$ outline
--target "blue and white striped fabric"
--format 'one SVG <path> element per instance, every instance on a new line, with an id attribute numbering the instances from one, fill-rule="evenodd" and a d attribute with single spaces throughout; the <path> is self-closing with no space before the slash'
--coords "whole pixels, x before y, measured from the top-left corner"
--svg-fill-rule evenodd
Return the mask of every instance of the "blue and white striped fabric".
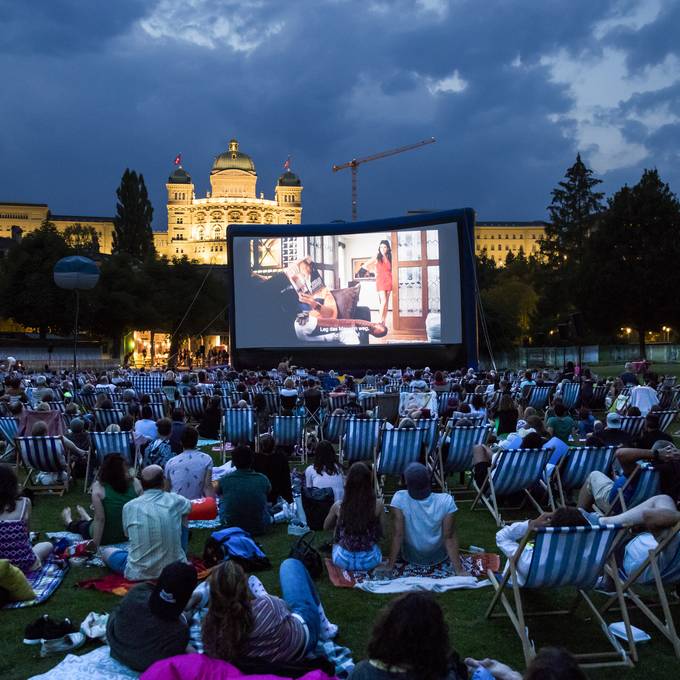
<path id="1" fill-rule="evenodd" d="M 95 408 L 97 399 L 95 392 L 86 393 L 80 392 L 77 396 L 77 401 L 79 401 L 83 407 L 89 410 L 93 410 Z"/>
<path id="2" fill-rule="evenodd" d="M 637 463 L 638 469 L 635 480 L 635 488 L 629 500 L 626 504 L 627 508 L 631 508 L 654 496 L 659 495 L 660 491 L 660 479 L 658 471 L 650 464 L 644 461 Z"/>
<path id="3" fill-rule="evenodd" d="M 116 453 L 122 455 L 131 464 L 133 440 L 133 433 L 128 431 L 126 432 L 107 433 L 105 432 L 92 432 L 91 434 L 98 462 L 101 463 L 105 456 Z"/>
<path id="4" fill-rule="evenodd" d="M 438 430 L 439 420 L 436 416 L 431 418 L 421 418 L 416 421 L 416 427 L 424 429 L 423 440 L 427 457 L 431 456 L 437 445 L 438 441 Z"/>
<path id="5" fill-rule="evenodd" d="M 615 447 L 575 447 L 568 450 L 563 466 L 559 472 L 562 486 L 565 491 L 582 487 L 591 472 L 598 471 L 606 474 L 610 468 L 614 457 Z"/>
<path id="6" fill-rule="evenodd" d="M 477 426 L 456 426 L 451 429 L 449 440 L 448 454 L 443 462 L 444 466 L 444 470 L 446 474 L 466 471 L 472 469 L 473 450 L 473 446 L 485 443 L 491 429 L 491 425 L 479 425 Z"/>
<path id="7" fill-rule="evenodd" d="M 349 399 L 348 394 L 344 393 L 340 393 L 342 394 L 330 395 L 328 396 L 330 410 L 333 411 L 339 408 L 344 409 L 347 404 Z"/>
<path id="8" fill-rule="evenodd" d="M 230 408 L 224 410 L 222 421 L 223 436 L 225 441 L 228 441 L 234 444 L 249 443 L 254 442 L 255 438 L 255 413 L 253 409 Z"/>
<path id="9" fill-rule="evenodd" d="M 163 377 L 163 373 L 149 373 L 151 374 L 139 375 L 133 375 L 131 378 L 131 383 L 133 388 L 139 395 L 146 394 L 162 390 Z"/>
<path id="10" fill-rule="evenodd" d="M 0 434 L 7 444 L 5 454 L 9 454 L 14 450 L 15 446 L 14 440 L 17 434 L 19 422 L 14 417 L 2 416 L 0 419 Z"/>
<path id="11" fill-rule="evenodd" d="M 414 429 L 399 429 L 383 430 L 380 448 L 380 453 L 377 460 L 377 472 L 381 475 L 401 475 L 410 463 L 419 462 L 425 437 L 425 430 L 421 427 Z"/>
<path id="12" fill-rule="evenodd" d="M 201 395 L 183 395 L 181 398 L 183 408 L 187 416 L 192 419 L 197 420 L 203 417 L 205 410 L 205 398 Z"/>
<path id="13" fill-rule="evenodd" d="M 64 413 L 65 413 L 66 404 L 62 401 L 50 401 L 46 403 L 48 403 L 50 410 L 53 410 L 58 411 L 63 414 Z"/>
<path id="14" fill-rule="evenodd" d="M 601 409 L 605 407 L 605 399 L 609 389 L 608 385 L 595 385 L 593 388 L 593 395 L 590 404 L 591 408 L 596 409 Z"/>
<path id="15" fill-rule="evenodd" d="M 373 460 L 374 455 L 380 435 L 381 420 L 377 419 L 359 419 L 351 417 L 346 419 L 344 444 L 342 448 L 343 458 L 351 463 L 358 461 Z"/>
<path id="16" fill-rule="evenodd" d="M 629 433 L 633 439 L 634 439 L 640 436 L 643 430 L 645 422 L 644 416 L 621 416 L 621 429 L 624 431 Z"/>
<path id="17" fill-rule="evenodd" d="M 676 534 L 659 554 L 658 559 L 658 563 L 662 581 L 665 586 L 675 585 L 680 583 L 680 534 Z M 647 568 L 636 581 L 636 583 L 649 584 L 654 584 L 654 576 L 652 570 Z"/>
<path id="18" fill-rule="evenodd" d="M 170 405 L 174 408 L 176 401 L 176 387 L 171 385 L 166 385 L 162 387 L 162 392 L 165 398 Z"/>
<path id="19" fill-rule="evenodd" d="M 66 455 L 63 443 L 60 437 L 52 436 L 39 436 L 35 437 L 17 437 L 16 441 L 18 445 L 21 459 L 24 465 L 29 469 L 47 472 L 58 472 L 64 470 L 60 460 L 66 458 Z"/>
<path id="20" fill-rule="evenodd" d="M 676 418 L 678 414 L 678 410 L 666 410 L 664 411 L 655 411 L 654 414 L 659 417 L 659 430 L 666 432 L 670 426 Z"/>
<path id="21" fill-rule="evenodd" d="M 147 405 L 151 408 L 152 414 L 152 419 L 159 420 L 165 417 L 165 408 L 163 403 L 152 402 Z"/>
<path id="22" fill-rule="evenodd" d="M 369 392 L 363 391 L 359 393 L 358 398 L 359 402 L 364 409 L 372 411 L 375 409 L 377 399 L 376 398 L 376 392 L 374 391 Z"/>
<path id="23" fill-rule="evenodd" d="M 322 438 L 333 443 L 338 443 L 343 435 L 344 433 L 347 417 L 346 415 L 334 415 L 330 414 L 325 417 L 322 426 Z"/>
<path id="24" fill-rule="evenodd" d="M 550 386 L 534 386 L 531 387 L 528 397 L 528 406 L 541 410 L 544 409 L 548 401 L 551 388 Z"/>
<path id="25" fill-rule="evenodd" d="M 95 422 L 100 429 L 104 429 L 112 424 L 119 424 L 122 419 L 125 415 L 125 412 L 121 409 L 99 409 L 95 408 L 94 410 Z"/>
<path id="26" fill-rule="evenodd" d="M 439 417 L 443 417 L 448 407 L 448 402 L 452 394 L 449 390 L 445 392 L 436 392 L 437 396 L 438 410 Z"/>
<path id="27" fill-rule="evenodd" d="M 531 487 L 541 479 L 546 464 L 552 454 L 552 449 L 507 449 L 500 452 L 491 473 L 491 478 L 496 496 L 510 495 Z"/>
<path id="28" fill-rule="evenodd" d="M 225 410 L 229 408 L 232 408 L 233 404 L 231 397 L 229 394 L 222 394 L 220 398 L 221 409 L 224 411 Z"/>
<path id="29" fill-rule="evenodd" d="M 262 394 L 266 403 L 268 412 L 272 415 L 280 413 L 280 397 L 278 393 L 279 392 L 265 391 Z"/>
<path id="30" fill-rule="evenodd" d="M 281 416 L 275 415 L 272 419 L 272 434 L 277 445 L 288 446 L 300 445 L 303 441 L 305 421 L 305 417 L 300 415 L 288 416 Z"/>
<path id="31" fill-rule="evenodd" d="M 563 405 L 568 409 L 574 408 L 580 396 L 580 383 L 564 383 L 561 388 L 561 393 Z"/>
<path id="32" fill-rule="evenodd" d="M 584 589 L 592 588 L 603 571 L 614 542 L 621 528 L 614 526 L 580 526 L 576 527 L 550 527 L 537 529 L 531 562 L 524 586 L 526 588 L 542 588 L 572 586 Z"/>

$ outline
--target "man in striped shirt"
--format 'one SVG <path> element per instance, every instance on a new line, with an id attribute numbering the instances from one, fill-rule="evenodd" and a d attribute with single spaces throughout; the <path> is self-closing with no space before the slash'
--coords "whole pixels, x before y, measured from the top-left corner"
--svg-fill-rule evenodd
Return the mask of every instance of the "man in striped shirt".
<path id="1" fill-rule="evenodd" d="M 191 505 L 189 500 L 177 494 L 164 491 L 165 480 L 162 467 L 152 464 L 141 471 L 142 495 L 126 504 L 122 515 L 124 532 L 130 539 L 129 550 L 107 549 L 102 550 L 102 558 L 110 569 L 125 576 L 128 580 L 145 580 L 158 578 L 164 567 L 177 561 L 188 562 L 182 543 L 182 527 L 186 524 Z"/>

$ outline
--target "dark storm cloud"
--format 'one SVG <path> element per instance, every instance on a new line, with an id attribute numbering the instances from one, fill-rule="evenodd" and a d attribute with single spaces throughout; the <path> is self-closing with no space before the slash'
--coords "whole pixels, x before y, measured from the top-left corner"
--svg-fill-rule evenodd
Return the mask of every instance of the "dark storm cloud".
<path id="1" fill-rule="evenodd" d="M 579 150 L 577 99 L 568 84 L 553 78 L 554 59 L 599 59 L 607 46 L 623 50 L 632 64 L 640 47 L 638 35 L 659 23 L 593 38 L 594 26 L 625 8 L 615 2 L 476 2 L 313 0 L 286 3 L 252 0 L 186 3 L 165 0 L 155 3 L 92 3 L 98 9 L 82 10 L 77 3 L 43 3 L 32 13 L 20 3 L 2 3 L 3 23 L 11 27 L 0 43 L 0 71 L 5 74 L 0 109 L 0 154 L 5 172 L 1 200 L 48 201 L 55 212 L 112 213 L 115 188 L 126 165 L 144 172 L 156 210 L 155 225 L 161 228 L 165 219 L 165 181 L 178 151 L 197 185 L 197 195 L 205 195 L 212 160 L 234 135 L 258 165 L 259 189 L 269 197 L 288 153 L 305 186 L 303 220 L 310 222 L 349 217 L 349 174 L 331 172 L 331 164 L 436 135 L 438 143 L 416 151 L 362 166 L 360 173 L 360 215 L 365 218 L 400 213 L 412 208 L 476 207 L 481 218 L 543 219 L 550 191 Z M 641 107 L 659 93 L 648 92 L 596 114 L 621 129 L 622 140 L 643 143 L 656 154 L 662 148 L 665 128 L 640 127 Z M 635 182 L 644 163 L 609 171 Z M 680 186 L 680 175 L 666 177 Z"/>

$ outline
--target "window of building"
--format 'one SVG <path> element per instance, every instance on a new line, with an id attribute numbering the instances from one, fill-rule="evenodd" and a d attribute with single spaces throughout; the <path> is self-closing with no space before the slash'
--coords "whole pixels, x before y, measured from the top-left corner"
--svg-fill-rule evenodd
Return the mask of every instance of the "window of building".
<path id="1" fill-rule="evenodd" d="M 516 238 L 516 234 L 513 233 L 512 238 L 514 241 Z"/>
<path id="2" fill-rule="evenodd" d="M 176 219 L 176 223 L 179 224 L 183 224 L 183 217 L 177 217 Z"/>
<path id="3" fill-rule="evenodd" d="M 530 238 L 535 240 L 536 238 L 535 234 L 533 234 L 530 236 L 532 237 Z"/>
<path id="4" fill-rule="evenodd" d="M 492 252 L 493 251 L 495 250 L 495 246 L 492 244 L 490 248 Z"/>
<path id="5" fill-rule="evenodd" d="M 505 248 L 506 251 L 510 250 L 509 249 L 509 247 L 506 243 Z"/>
<path id="6" fill-rule="evenodd" d="M 523 234 L 520 234 L 519 237 L 521 239 L 523 239 Z"/>
<path id="7" fill-rule="evenodd" d="M 291 219 L 287 219 L 286 222 L 286 224 L 293 224 L 293 220 Z"/>

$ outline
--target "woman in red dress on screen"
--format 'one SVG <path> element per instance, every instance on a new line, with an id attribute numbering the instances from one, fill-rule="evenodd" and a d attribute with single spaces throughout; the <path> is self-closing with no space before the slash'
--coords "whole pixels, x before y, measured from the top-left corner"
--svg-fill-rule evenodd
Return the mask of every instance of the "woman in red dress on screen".
<path id="1" fill-rule="evenodd" d="M 385 324 L 392 290 L 392 255 L 390 243 L 386 240 L 381 240 L 376 257 L 364 265 L 365 269 L 374 271 L 376 276 L 376 289 L 378 296 L 380 311 L 380 323 Z"/>

